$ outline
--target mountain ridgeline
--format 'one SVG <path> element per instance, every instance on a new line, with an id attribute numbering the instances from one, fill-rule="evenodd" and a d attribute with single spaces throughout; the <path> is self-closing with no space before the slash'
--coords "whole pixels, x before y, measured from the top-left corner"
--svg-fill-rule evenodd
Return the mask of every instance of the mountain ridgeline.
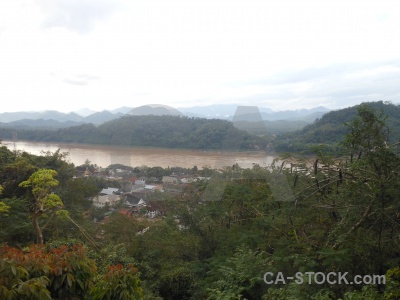
<path id="1" fill-rule="evenodd" d="M 16 132 L 19 139 L 35 141 L 77 143 L 81 143 L 109 145 L 176 148 L 193 149 L 247 150 L 252 150 L 265 149 L 268 142 L 265 138 L 258 137 L 238 129 L 229 121 L 215 119 L 191 118 L 179 116 L 131 116 L 127 115 L 102 124 L 97 127 L 92 124 L 85 124 L 77 126 L 55 130 L 13 130 L 6 128 L 0 129 L 0 138 L 5 139 L 11 139 L 14 132 Z"/>
<path id="2" fill-rule="evenodd" d="M 166 107 L 159 105 L 142 107 L 129 111 L 127 115 L 115 114 L 105 111 L 87 116 L 84 121 L 64 121 L 62 126 L 53 120 L 21 120 L 0 124 L 0 139 L 12 139 L 16 137 L 23 140 L 50 142 L 83 143 L 105 145 L 153 147 L 192 149 L 247 150 L 268 150 L 272 147 L 276 152 L 307 153 L 313 153 L 316 146 L 323 144 L 330 152 L 341 153 L 341 148 L 339 143 L 348 132 L 348 128 L 345 124 L 351 121 L 357 115 L 358 105 L 335 111 L 328 112 L 310 124 L 303 120 L 289 120 L 270 121 L 266 120 L 256 107 L 244 107 L 243 113 L 237 111 L 232 121 L 220 119 L 210 119 L 184 116 L 177 113 L 168 115 L 156 115 L 165 113 Z M 386 123 L 390 130 L 390 144 L 400 140 L 400 106 L 387 102 L 379 101 L 363 103 L 386 116 Z M 144 108 L 152 110 L 143 112 Z M 108 118 L 107 122 L 102 121 Z M 148 115 L 139 115 L 144 113 Z"/>
<path id="3" fill-rule="evenodd" d="M 308 152 L 314 146 L 324 144 L 332 151 L 338 151 L 340 147 L 338 144 L 348 132 L 349 128 L 345 125 L 356 117 L 358 108 L 362 105 L 366 105 L 372 108 L 379 113 L 380 111 L 386 118 L 386 123 L 390 131 L 390 138 L 389 143 L 394 143 L 400 140 L 400 106 L 387 102 L 379 101 L 377 102 L 368 102 L 358 105 L 335 111 L 328 112 L 319 119 L 316 119 L 313 123 L 306 126 L 300 130 L 282 135 L 275 140 L 274 145 L 276 150 L 282 152 Z"/>

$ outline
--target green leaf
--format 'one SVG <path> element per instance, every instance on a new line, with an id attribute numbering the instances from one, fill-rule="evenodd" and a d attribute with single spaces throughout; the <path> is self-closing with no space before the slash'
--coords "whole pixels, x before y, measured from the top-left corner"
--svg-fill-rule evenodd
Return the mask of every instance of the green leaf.
<path id="1" fill-rule="evenodd" d="M 0 201 L 0 214 L 4 214 L 8 212 L 10 208 L 10 206 L 8 206 L 2 201 Z"/>
<path id="2" fill-rule="evenodd" d="M 79 279 L 77 279 L 77 282 L 82 290 L 84 290 L 85 287 L 83 282 Z"/>
<path id="3" fill-rule="evenodd" d="M 67 276 L 67 280 L 69 287 L 72 287 L 73 283 L 75 280 L 74 276 L 72 274 L 68 273 Z"/>
<path id="4" fill-rule="evenodd" d="M 69 212 L 66 210 L 58 210 L 56 213 L 57 216 L 63 218 L 68 218 L 69 216 Z"/>

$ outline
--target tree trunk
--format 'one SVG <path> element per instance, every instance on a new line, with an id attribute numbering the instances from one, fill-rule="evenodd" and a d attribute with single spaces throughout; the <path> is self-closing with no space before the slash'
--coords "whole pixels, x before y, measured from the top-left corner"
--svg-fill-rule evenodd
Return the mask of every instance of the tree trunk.
<path id="1" fill-rule="evenodd" d="M 36 236 L 37 236 L 37 242 L 38 244 L 42 244 L 44 243 L 43 238 L 42 230 L 41 229 L 38 222 L 38 216 L 37 214 L 33 214 L 32 218 L 32 222 Z"/>

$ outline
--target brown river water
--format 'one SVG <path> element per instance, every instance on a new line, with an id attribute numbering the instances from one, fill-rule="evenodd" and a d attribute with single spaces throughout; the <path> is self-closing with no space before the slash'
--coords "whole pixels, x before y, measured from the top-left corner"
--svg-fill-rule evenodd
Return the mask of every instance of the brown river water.
<path id="1" fill-rule="evenodd" d="M 126 147 L 80 144 L 58 143 L 51 143 L 20 141 L 15 142 L 11 141 L 2 141 L 2 144 L 6 146 L 11 150 L 19 150 L 28 152 L 36 155 L 40 155 L 42 151 L 49 151 L 53 152 L 59 149 L 62 152 L 69 152 L 67 160 L 76 165 L 83 165 L 87 159 L 92 163 L 105 168 L 111 164 L 121 164 L 134 167 L 146 165 L 150 167 L 159 166 L 164 168 L 177 166 L 188 168 L 195 166 L 199 168 L 206 166 L 213 168 L 220 168 L 226 166 L 231 166 L 237 162 L 242 168 L 250 168 L 255 164 L 262 166 L 269 166 L 272 162 L 275 156 L 262 151 L 252 152 L 235 152 L 190 150 L 159 148 Z"/>

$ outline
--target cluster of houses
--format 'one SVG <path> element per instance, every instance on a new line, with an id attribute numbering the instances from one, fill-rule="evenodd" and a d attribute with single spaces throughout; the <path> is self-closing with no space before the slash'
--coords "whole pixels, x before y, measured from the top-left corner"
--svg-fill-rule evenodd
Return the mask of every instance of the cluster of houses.
<path id="1" fill-rule="evenodd" d="M 166 212 L 165 202 L 161 201 L 146 201 L 136 196 L 131 194 L 126 194 L 124 200 L 127 208 L 119 210 L 119 212 L 128 215 L 132 216 L 139 215 L 143 215 L 151 219 L 153 219 L 159 216 L 164 216 Z"/>
<path id="2" fill-rule="evenodd" d="M 180 193 L 185 186 L 196 181 L 201 180 L 210 179 L 204 177 L 194 176 L 182 174 L 178 175 L 173 173 L 167 176 L 160 178 L 153 177 L 149 178 L 143 176 L 137 177 L 138 175 L 129 170 L 119 169 L 104 169 L 100 167 L 92 168 L 87 167 L 85 171 L 78 172 L 77 177 L 102 177 L 109 181 L 117 181 L 120 188 L 113 188 L 111 187 L 102 189 L 99 194 L 92 199 L 93 206 L 97 208 L 103 208 L 107 207 L 114 211 L 118 211 L 119 213 L 134 217 L 146 217 L 152 219 L 166 214 L 165 202 L 161 200 L 156 201 L 148 199 L 153 199 L 157 197 L 148 197 L 154 193 L 159 193 L 158 198 L 161 199 L 163 198 L 161 193 L 176 194 Z M 116 209 L 117 204 L 123 204 L 118 206 L 119 209 Z"/>
<path id="3" fill-rule="evenodd" d="M 120 189 L 114 188 L 108 188 L 102 190 L 99 194 L 93 198 L 93 206 L 100 208 L 108 207 L 112 209 L 119 203 L 123 204 L 124 208 L 120 208 L 117 212 L 130 216 L 144 216 L 153 219 L 159 216 L 165 215 L 165 208 L 162 201 L 147 201 L 140 197 L 140 195 L 136 195 L 132 193 L 122 193 Z"/>
<path id="4" fill-rule="evenodd" d="M 121 201 L 121 196 L 119 192 L 119 189 L 115 188 L 106 188 L 108 189 L 103 189 L 99 194 L 93 198 L 93 206 L 94 206 L 98 208 L 110 207 L 114 207 L 115 205 Z"/>
<path id="5" fill-rule="evenodd" d="M 203 177 L 197 176 L 195 177 L 191 176 L 187 176 L 183 175 L 179 176 L 174 174 L 172 174 L 168 176 L 163 176 L 162 181 L 163 184 L 186 184 L 195 182 L 201 180 L 210 179 L 207 177 Z"/>

